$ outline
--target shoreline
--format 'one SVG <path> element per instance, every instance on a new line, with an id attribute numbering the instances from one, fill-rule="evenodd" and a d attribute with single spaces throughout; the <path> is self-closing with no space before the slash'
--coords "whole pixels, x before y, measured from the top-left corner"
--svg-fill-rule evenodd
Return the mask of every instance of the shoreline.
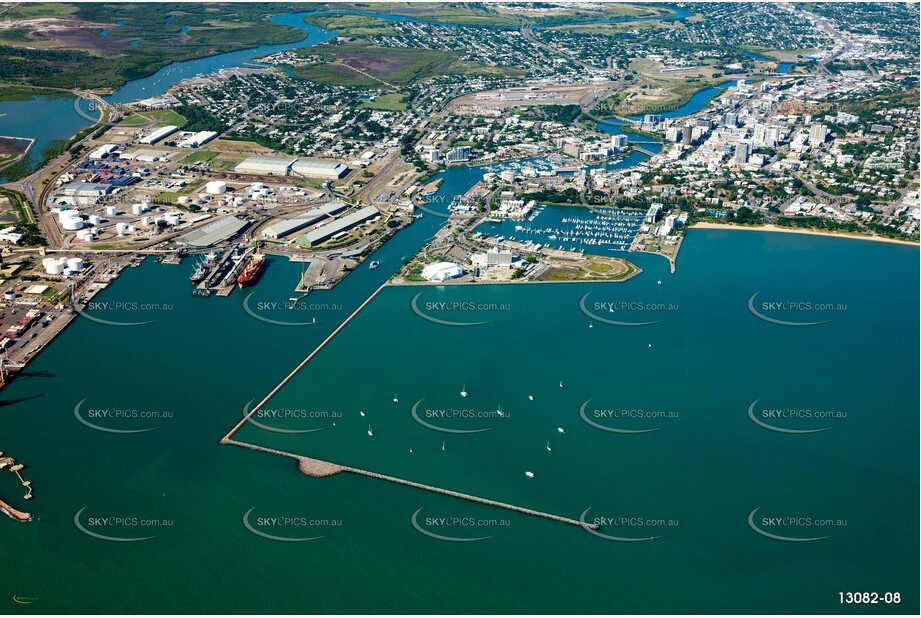
<path id="1" fill-rule="evenodd" d="M 879 242 L 908 246 L 919 248 L 921 244 L 915 242 L 876 236 L 865 235 L 796 228 L 787 228 L 769 224 L 757 226 L 746 226 L 738 225 L 701 222 L 691 225 L 689 229 L 737 230 L 775 233 L 785 233 L 828 237 Z"/>

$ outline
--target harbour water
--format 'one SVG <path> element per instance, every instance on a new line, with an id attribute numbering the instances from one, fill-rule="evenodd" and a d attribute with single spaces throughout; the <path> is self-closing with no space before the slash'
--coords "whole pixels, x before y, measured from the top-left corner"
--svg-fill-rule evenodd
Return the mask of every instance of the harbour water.
<path id="1" fill-rule="evenodd" d="M 130 267 L 99 297 L 93 315 L 114 321 L 151 323 L 118 328 L 80 318 L 0 394 L 0 446 L 25 464 L 36 491 L 28 525 L 1 518 L 0 553 L 6 565 L 0 597 L 21 613 L 92 612 L 385 612 L 839 613 L 843 612 L 918 613 L 917 525 L 918 397 L 917 248 L 799 235 L 690 230 L 675 275 L 659 256 L 629 255 L 645 272 L 625 283 L 388 288 L 267 405 L 265 413 L 238 433 L 242 440 L 572 517 L 625 518 L 600 531 L 625 538 L 660 537 L 655 542 L 616 542 L 583 530 L 351 475 L 308 479 L 287 459 L 218 445 L 218 439 L 429 238 L 444 220 L 428 215 L 400 232 L 374 255 L 381 268 L 360 267 L 335 288 L 291 304 L 301 265 L 272 258 L 257 286 L 225 299 L 191 297 L 188 280 L 194 264 Z M 821 542 L 780 542 L 755 532 L 746 520 L 755 508 L 765 517 L 826 518 L 847 524 L 817 528 Z M 761 407 L 847 412 L 844 418 L 772 421 L 822 432 L 796 436 L 768 430 L 751 421 L 747 410 L 756 399 Z M 782 317 L 827 323 L 788 328 L 756 317 L 747 305 L 754 293 L 762 300 L 831 304 L 834 308 Z M 840 606 L 838 591 L 900 591 L 899 606 Z M 478 180 L 482 169 L 459 167 L 446 172 L 438 203 L 448 203 Z M 0 475 L 0 497 L 21 508 L 21 488 L 11 475 Z M 594 411 L 675 412 L 677 417 L 597 416 Z M 412 414 L 452 430 L 490 429 L 476 434 L 444 433 L 421 425 Z M 455 408 L 490 413 L 474 419 L 436 415 Z M 443 320 L 484 324 L 450 328 L 413 312 L 413 298 L 420 313 Z M 489 537 L 472 543 L 439 541 L 424 532 L 459 538 Z M 813 534 L 795 526 L 774 531 L 792 537 Z M 604 322 L 612 319 L 656 324 L 628 327 Z M 311 541 L 274 541 L 251 530 L 270 535 Z M 454 526 L 438 526 L 439 517 L 458 518 Z M 134 96 L 152 96 L 164 80 Z M 13 595 L 33 602 L 12 606 Z"/>
<path id="2" fill-rule="evenodd" d="M 44 151 L 54 140 L 66 140 L 90 124 L 87 120 L 75 113 L 73 108 L 74 98 L 66 96 L 55 96 L 39 95 L 25 101 L 0 101 L 0 135 L 31 138 L 36 140 L 26 158 L 29 165 L 33 168 L 42 161 Z M 7 177 L 0 170 L 0 182 L 6 181 Z"/>
<path id="3" fill-rule="evenodd" d="M 376 254 L 380 269 L 359 268 L 332 291 L 311 293 L 312 307 L 278 308 L 292 297 L 300 265 L 274 259 L 250 297 L 192 298 L 187 288 L 191 263 L 130 268 L 95 300 L 122 303 L 122 309 L 94 308 L 98 317 L 150 325 L 113 327 L 80 318 L 1 394 L 0 437 L 27 467 L 35 488 L 33 523 L 1 521 L 4 557 L 11 566 L 0 587 L 5 595 L 36 598 L 26 612 L 436 612 L 839 612 L 838 591 L 870 589 L 902 592 L 902 604 L 869 608 L 880 613 L 917 610 L 917 528 L 910 523 L 919 498 L 914 478 L 918 402 L 916 305 L 917 249 L 878 243 L 795 235 L 691 230 L 683 247 L 677 275 L 657 256 L 629 255 L 645 272 L 627 283 L 388 288 L 269 403 L 237 439 L 571 517 L 642 518 L 643 525 L 607 525 L 600 532 L 621 537 L 662 537 L 653 542 L 612 542 L 579 529 L 349 474 L 310 480 L 288 459 L 216 444 L 221 436 L 438 228 L 442 219 L 429 215 L 399 233 Z M 782 543 L 753 532 L 746 519 L 756 507 L 766 516 L 803 516 L 845 520 L 848 525 L 820 531 L 831 538 L 811 543 Z M 756 318 L 746 304 L 755 292 L 761 300 L 802 300 L 836 304 L 815 327 L 787 328 Z M 846 411 L 845 419 L 774 422 L 829 431 L 792 436 L 760 428 L 747 415 L 754 400 L 764 407 Z M 445 198 L 466 192 L 482 171 L 454 167 L 438 193 Z M 678 413 L 654 418 L 598 416 L 595 412 L 614 409 Z M 412 310 L 414 297 L 421 313 L 443 320 L 487 323 L 457 328 L 431 322 Z M 0 478 L 0 492 L 16 507 L 19 488 Z M 488 417 L 437 416 L 438 409 L 491 413 Z M 473 434 L 442 433 L 416 422 L 416 417 L 449 430 L 489 430 Z M 90 428 L 76 417 L 108 429 L 152 431 L 122 435 Z M 132 542 L 101 541 L 78 528 L 113 538 L 154 538 Z M 317 540 L 287 543 L 257 535 L 246 526 L 268 535 Z M 649 433 L 624 434 L 598 429 L 583 418 L 601 425 Z M 440 535 L 484 540 L 446 543 L 419 530 Z M 657 322 L 640 328 L 610 325 L 616 320 Z M 459 518 L 454 526 L 438 526 L 439 517 Z M 809 530 L 783 529 L 790 536 L 809 536 Z"/>

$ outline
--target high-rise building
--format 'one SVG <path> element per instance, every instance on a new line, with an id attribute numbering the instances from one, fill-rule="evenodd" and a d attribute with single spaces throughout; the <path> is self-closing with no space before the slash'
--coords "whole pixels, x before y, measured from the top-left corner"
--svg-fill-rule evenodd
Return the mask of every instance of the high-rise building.
<path id="1" fill-rule="evenodd" d="M 727 127 L 734 128 L 738 126 L 738 114 L 734 113 L 725 113 L 723 120 L 723 124 Z"/>
<path id="2" fill-rule="evenodd" d="M 692 126 L 688 125 L 682 128 L 682 141 L 683 145 L 691 145 L 693 136 L 692 135 Z"/>
<path id="3" fill-rule="evenodd" d="M 774 147 L 782 141 L 782 128 L 776 125 L 772 125 L 768 127 L 766 134 L 765 143 L 768 147 Z"/>
<path id="4" fill-rule="evenodd" d="M 749 154 L 749 144 L 743 142 L 736 145 L 734 155 L 734 163 L 741 165 L 745 164 L 748 160 Z"/>
<path id="5" fill-rule="evenodd" d="M 611 140 L 611 147 L 618 149 L 624 149 L 628 147 L 628 137 L 625 135 L 612 135 Z"/>
<path id="6" fill-rule="evenodd" d="M 460 146 L 448 150 L 445 155 L 445 162 L 448 163 L 465 162 L 470 160 L 472 152 L 470 146 Z"/>
<path id="7" fill-rule="evenodd" d="M 828 130 L 826 126 L 821 124 L 816 124 L 811 127 L 809 141 L 811 145 L 820 145 L 824 143 L 827 137 Z"/>

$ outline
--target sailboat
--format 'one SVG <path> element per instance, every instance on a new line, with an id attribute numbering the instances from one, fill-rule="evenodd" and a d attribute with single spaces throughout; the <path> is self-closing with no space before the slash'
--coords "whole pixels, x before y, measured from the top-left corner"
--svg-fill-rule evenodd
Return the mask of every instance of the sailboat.
<path id="1" fill-rule="evenodd" d="M 558 427 L 557 430 L 560 433 L 565 433 L 564 429 L 562 427 Z"/>
<path id="2" fill-rule="evenodd" d="M 497 411 L 496 411 L 500 418 L 505 416 L 505 414 L 502 410 L 500 405 L 497 409 Z"/>
<path id="3" fill-rule="evenodd" d="M 366 416 L 364 412 L 362 411 L 360 411 L 360 415 L 361 417 L 365 417 Z"/>
<path id="4" fill-rule="evenodd" d="M 546 450 L 548 451 L 552 451 L 551 446 L 550 448 L 549 440 L 546 445 Z"/>
<path id="5" fill-rule="evenodd" d="M 527 477 L 532 478 L 536 477 L 535 476 L 535 474 L 531 471 L 526 471 L 525 473 Z"/>
<path id="6" fill-rule="evenodd" d="M 559 387 L 562 388 L 564 387 L 562 386 L 564 386 L 562 381 L 559 382 Z"/>
<path id="7" fill-rule="evenodd" d="M 533 401 L 534 400 L 534 396 L 533 395 L 529 395 L 528 397 L 530 401 Z"/>
<path id="8" fill-rule="evenodd" d="M 367 433 L 368 433 L 369 436 L 373 436 L 373 431 L 370 424 L 369 424 Z"/>
<path id="9" fill-rule="evenodd" d="M 468 391 L 467 393 L 465 383 L 460 393 L 460 395 L 463 397 L 467 397 L 468 395 Z"/>
<path id="10" fill-rule="evenodd" d="M 395 394 L 393 398 L 393 402 L 397 403 L 399 402 L 397 394 Z"/>
<path id="11" fill-rule="evenodd" d="M 445 441 L 443 441 L 442 446 L 442 451 L 443 451 L 447 450 L 445 448 Z"/>

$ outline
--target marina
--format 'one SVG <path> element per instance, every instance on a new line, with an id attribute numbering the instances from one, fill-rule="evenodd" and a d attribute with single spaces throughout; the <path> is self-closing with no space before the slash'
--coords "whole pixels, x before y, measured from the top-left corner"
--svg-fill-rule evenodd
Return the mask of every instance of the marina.
<path id="1" fill-rule="evenodd" d="M 629 251 L 644 219 L 645 211 L 618 209 L 601 209 L 587 210 L 579 208 L 545 206 L 535 212 L 527 222 L 502 221 L 498 222 L 488 221 L 477 227 L 476 232 L 492 237 L 500 244 L 506 240 L 527 243 L 534 247 L 606 255 Z"/>

